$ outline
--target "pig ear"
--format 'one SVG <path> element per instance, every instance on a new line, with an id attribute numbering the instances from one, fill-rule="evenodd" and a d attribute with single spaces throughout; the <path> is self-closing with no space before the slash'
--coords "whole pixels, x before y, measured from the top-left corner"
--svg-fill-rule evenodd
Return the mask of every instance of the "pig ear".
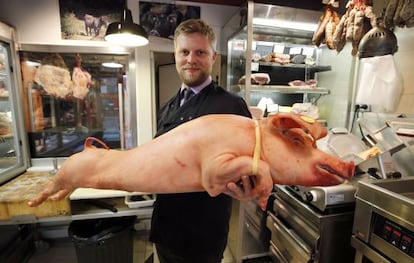
<path id="1" fill-rule="evenodd" d="M 271 117 L 271 121 L 274 128 L 285 130 L 288 129 L 299 128 L 303 130 L 311 136 L 315 140 L 323 137 L 327 135 L 327 130 L 321 125 L 317 122 L 310 123 L 302 119 L 300 115 L 295 114 L 291 113 L 279 113 Z"/>
<path id="2" fill-rule="evenodd" d="M 316 146 L 315 140 L 307 133 L 303 130 L 299 128 L 294 128 L 286 130 L 282 130 L 281 134 L 287 139 L 297 146 L 309 146 L 315 148 Z"/>

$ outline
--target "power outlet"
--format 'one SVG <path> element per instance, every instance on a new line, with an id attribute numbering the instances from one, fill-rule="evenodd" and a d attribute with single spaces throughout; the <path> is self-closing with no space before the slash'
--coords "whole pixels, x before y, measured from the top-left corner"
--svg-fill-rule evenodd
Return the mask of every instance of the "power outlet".
<path id="1" fill-rule="evenodd" d="M 367 104 L 356 104 L 355 107 L 356 111 L 363 112 L 371 112 L 371 105 Z"/>

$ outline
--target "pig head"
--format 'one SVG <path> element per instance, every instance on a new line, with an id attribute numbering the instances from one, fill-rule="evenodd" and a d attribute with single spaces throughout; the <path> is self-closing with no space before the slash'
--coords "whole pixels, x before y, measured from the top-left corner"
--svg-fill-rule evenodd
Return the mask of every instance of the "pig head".
<path id="1" fill-rule="evenodd" d="M 216 117 L 220 124 L 220 144 L 215 151 L 220 151 L 214 154 L 210 153 L 210 157 L 202 157 L 210 169 L 204 169 L 201 175 L 204 188 L 213 196 L 226 191 L 225 187 L 229 187 L 228 182 L 234 182 L 239 180 L 241 174 L 248 172 L 258 179 L 255 184 L 254 194 L 258 196 L 258 203 L 264 208 L 273 185 L 273 184 L 315 186 L 326 186 L 339 184 L 352 177 L 354 173 L 354 164 L 345 162 L 316 148 L 316 140 L 327 135 L 327 130 L 317 122 L 310 120 L 306 121 L 299 115 L 288 113 L 281 113 L 258 121 L 258 129 L 254 126 L 253 121 L 240 117 L 233 123 L 236 117 L 228 118 L 222 122 L 218 120 L 222 117 Z M 255 154 L 257 143 L 260 155 L 257 162 L 257 172 L 254 171 Z M 214 148 L 215 144 L 210 141 L 206 147 Z M 211 132 L 215 125 L 211 124 L 207 126 Z M 257 132 L 260 136 L 258 141 Z M 256 140 L 254 135 L 256 129 Z"/>
<path id="2" fill-rule="evenodd" d="M 269 164 L 271 176 L 275 184 L 313 186 L 326 186 L 339 184 L 352 177 L 354 173 L 354 164 L 345 162 L 316 148 L 316 140 L 327 135 L 327 130 L 318 123 L 312 120 L 308 121 L 300 116 L 295 114 L 286 114 L 280 113 L 273 117 L 265 119 L 261 122 L 262 142 L 262 160 Z"/>

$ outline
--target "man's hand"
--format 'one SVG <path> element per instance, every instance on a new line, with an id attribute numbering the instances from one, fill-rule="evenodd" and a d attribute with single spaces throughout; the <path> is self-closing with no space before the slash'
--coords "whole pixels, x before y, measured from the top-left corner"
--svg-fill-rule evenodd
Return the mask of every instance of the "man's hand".
<path id="1" fill-rule="evenodd" d="M 255 177 L 253 176 L 242 176 L 240 181 L 236 182 L 238 183 L 231 182 L 227 184 L 227 187 L 224 193 L 232 197 L 241 201 L 249 201 L 253 199 L 254 199 L 255 195 L 253 191 L 253 190 L 255 183 Z"/>

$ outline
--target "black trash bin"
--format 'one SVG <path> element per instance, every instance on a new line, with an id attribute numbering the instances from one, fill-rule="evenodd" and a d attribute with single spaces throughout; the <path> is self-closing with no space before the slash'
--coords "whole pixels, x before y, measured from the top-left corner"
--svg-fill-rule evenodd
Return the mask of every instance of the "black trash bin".
<path id="1" fill-rule="evenodd" d="M 135 221 L 135 217 L 129 217 L 109 218 L 73 221 L 69 226 L 68 233 L 75 247 L 78 263 L 126 263 L 133 262 L 133 226 Z"/>

